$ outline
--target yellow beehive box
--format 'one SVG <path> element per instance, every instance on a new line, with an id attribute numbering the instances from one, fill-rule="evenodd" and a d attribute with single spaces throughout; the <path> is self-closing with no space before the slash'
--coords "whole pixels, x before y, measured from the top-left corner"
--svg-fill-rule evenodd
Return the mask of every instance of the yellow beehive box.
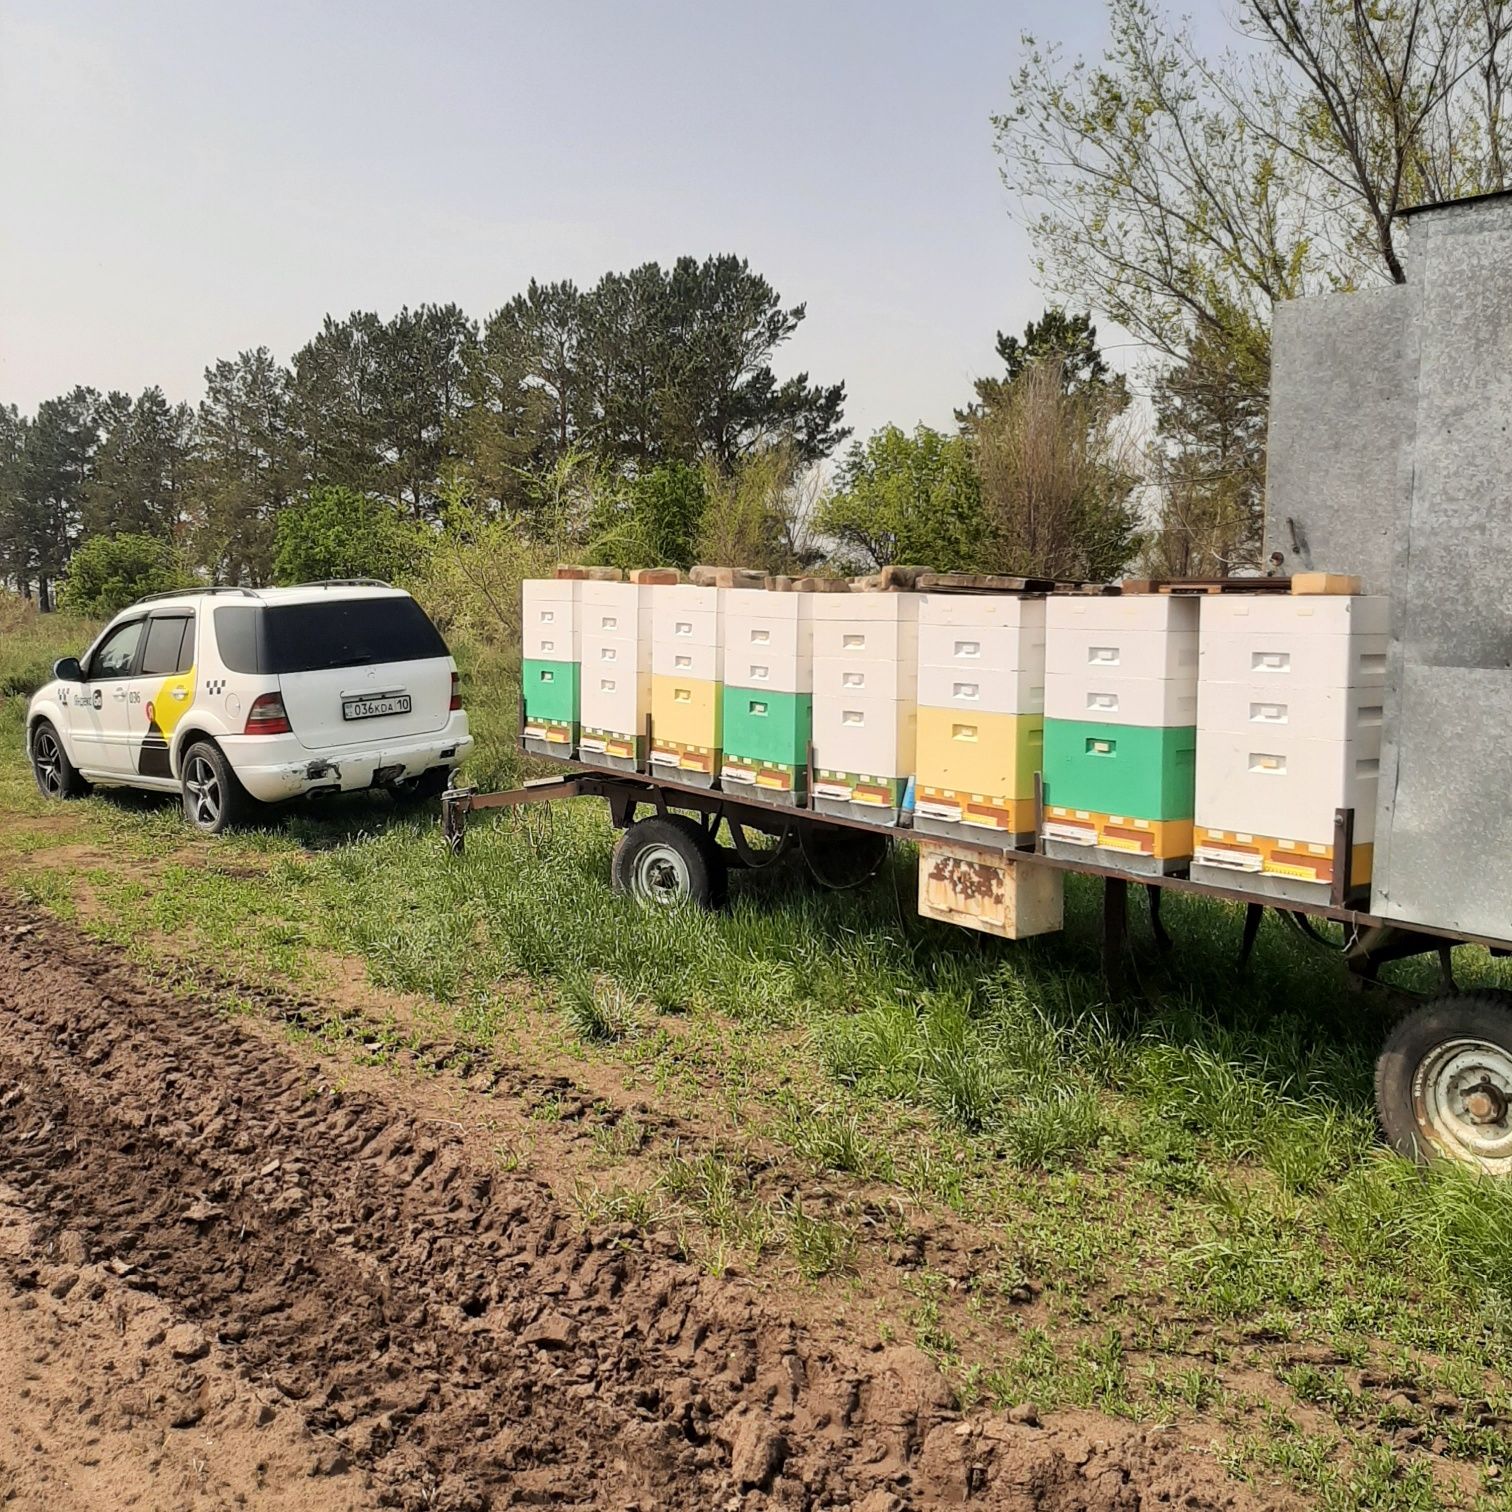
<path id="1" fill-rule="evenodd" d="M 721 747 L 722 699 L 719 682 L 670 676 L 653 676 L 651 680 L 651 702 L 653 746 L 665 741 L 717 750 Z"/>
<path id="2" fill-rule="evenodd" d="M 997 798 L 1033 798 L 1035 773 L 1042 767 L 1043 716 L 972 712 L 968 715 L 953 709 L 920 707 L 917 712 L 916 775 L 919 785 L 977 792 Z"/>

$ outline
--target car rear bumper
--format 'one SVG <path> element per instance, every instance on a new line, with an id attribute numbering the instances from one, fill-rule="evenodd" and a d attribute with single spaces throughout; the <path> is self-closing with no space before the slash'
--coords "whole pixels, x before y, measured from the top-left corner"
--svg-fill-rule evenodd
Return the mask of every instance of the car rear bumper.
<path id="1" fill-rule="evenodd" d="M 441 731 L 365 746 L 339 747 L 324 755 L 302 747 L 294 736 L 222 736 L 218 741 L 241 783 L 254 798 L 267 802 L 278 802 L 314 792 L 354 791 L 418 776 L 440 767 L 455 768 L 465 759 L 473 744 L 465 713 L 455 713 Z"/>

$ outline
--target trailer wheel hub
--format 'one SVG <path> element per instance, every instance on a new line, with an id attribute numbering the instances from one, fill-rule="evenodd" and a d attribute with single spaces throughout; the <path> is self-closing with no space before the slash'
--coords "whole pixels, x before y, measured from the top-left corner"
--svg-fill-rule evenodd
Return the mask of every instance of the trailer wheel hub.
<path id="1" fill-rule="evenodd" d="M 636 860 L 633 876 L 633 891 L 640 901 L 667 907 L 686 901 L 690 893 L 690 879 L 684 859 L 670 846 L 657 844 L 647 846 Z"/>
<path id="2" fill-rule="evenodd" d="M 1480 1040 L 1456 1039 L 1436 1046 L 1421 1060 L 1413 1081 L 1413 1107 L 1424 1136 L 1448 1155 L 1474 1162 L 1501 1161 L 1512 1157 L 1512 1053 L 1502 1046 Z"/>

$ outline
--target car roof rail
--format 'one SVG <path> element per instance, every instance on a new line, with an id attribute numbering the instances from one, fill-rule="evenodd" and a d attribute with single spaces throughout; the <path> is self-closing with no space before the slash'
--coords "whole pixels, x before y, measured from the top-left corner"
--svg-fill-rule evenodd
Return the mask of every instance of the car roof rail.
<path id="1" fill-rule="evenodd" d="M 135 603 L 147 603 L 172 598 L 181 598 L 211 594 L 237 594 L 260 598 L 256 590 L 238 585 L 198 585 L 182 589 L 160 591 L 141 596 Z"/>
<path id="2" fill-rule="evenodd" d="M 386 581 L 372 577 L 343 577 L 323 580 L 315 580 L 291 586 L 303 588 L 308 587 L 356 586 L 374 586 L 390 588 L 395 586 Z"/>

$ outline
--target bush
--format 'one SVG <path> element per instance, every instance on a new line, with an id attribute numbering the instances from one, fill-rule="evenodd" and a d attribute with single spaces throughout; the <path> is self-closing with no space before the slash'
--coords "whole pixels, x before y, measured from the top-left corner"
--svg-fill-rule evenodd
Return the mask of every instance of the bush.
<path id="1" fill-rule="evenodd" d="M 149 594 L 195 587 L 196 579 L 186 559 L 170 542 L 140 533 L 93 537 L 75 550 L 59 593 L 59 606 L 65 613 L 92 618 L 107 618 Z"/>
<path id="2" fill-rule="evenodd" d="M 402 518 L 392 506 L 347 488 L 319 486 L 312 489 L 304 500 L 282 511 L 276 520 L 274 574 L 277 582 L 287 584 L 345 578 L 372 577 L 395 583 L 420 571 L 431 543 L 423 528 Z"/>

